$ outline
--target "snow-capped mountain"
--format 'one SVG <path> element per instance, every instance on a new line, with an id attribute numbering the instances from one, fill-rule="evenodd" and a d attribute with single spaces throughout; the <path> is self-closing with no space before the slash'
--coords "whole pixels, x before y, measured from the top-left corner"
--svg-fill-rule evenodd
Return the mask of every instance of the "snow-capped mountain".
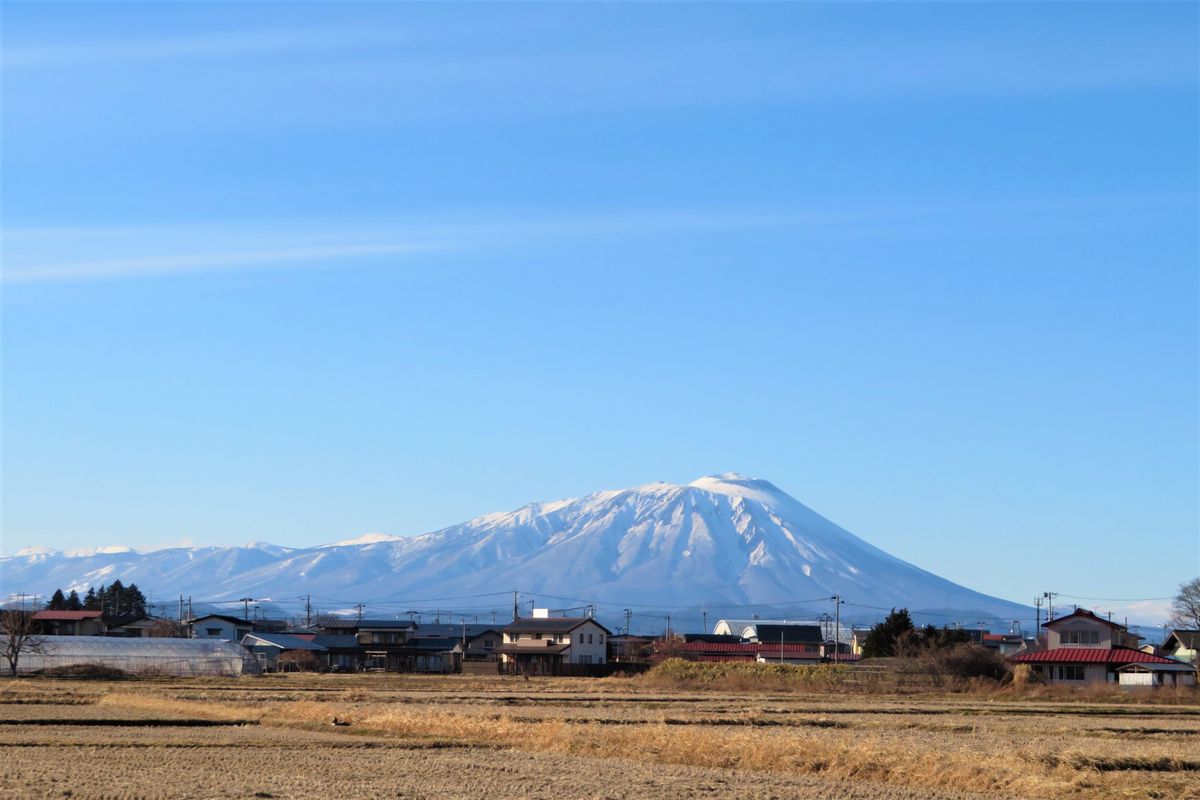
<path id="1" fill-rule="evenodd" d="M 372 534 L 328 545 L 300 549 L 254 543 L 241 547 L 189 547 L 140 553 L 121 547 L 69 553 L 33 549 L 0 560 L 1 593 L 48 593 L 59 587 L 80 589 L 116 579 L 136 583 L 155 598 L 187 595 L 214 601 L 245 597 L 291 599 L 304 593 L 351 602 L 402 600 L 417 605 L 421 600 L 520 591 L 548 597 L 641 606 L 720 609 L 759 604 L 780 609 L 829 606 L 823 600 L 836 592 L 853 604 L 845 610 L 898 607 L 959 615 L 963 618 L 1008 620 L 1025 615 L 1022 606 L 969 590 L 885 553 L 826 519 L 766 481 L 726 473 L 680 485 L 659 483 L 592 494 L 582 498 L 530 504 L 512 512 L 490 514 L 432 533 L 409 537 Z M 503 600 L 478 599 L 479 607 L 502 606 Z M 879 616 L 870 609 L 856 616 Z"/>

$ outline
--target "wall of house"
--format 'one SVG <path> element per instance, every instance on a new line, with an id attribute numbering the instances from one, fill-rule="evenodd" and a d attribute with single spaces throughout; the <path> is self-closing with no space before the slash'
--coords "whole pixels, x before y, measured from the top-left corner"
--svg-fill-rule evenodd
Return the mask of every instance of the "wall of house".
<path id="1" fill-rule="evenodd" d="M 607 644 L 607 635 L 599 625 L 589 621 L 581 625 L 570 633 L 571 647 L 567 654 L 569 658 L 569 663 L 580 664 L 601 664 L 606 663 Z"/>
<path id="2" fill-rule="evenodd" d="M 497 633 L 487 633 L 470 640 L 467 651 L 468 655 L 474 657 L 483 657 L 490 656 L 501 643 L 502 639 L 501 635 Z"/>
<path id="3" fill-rule="evenodd" d="M 1077 686 L 1088 685 L 1096 683 L 1105 683 L 1109 681 L 1107 665 L 1102 664 L 1084 664 L 1083 680 L 1058 680 L 1057 666 L 1080 666 L 1078 665 L 1069 665 L 1049 664 L 1044 666 L 1042 674 L 1048 682 Z"/>
<path id="4" fill-rule="evenodd" d="M 193 633 L 193 638 L 208 639 L 221 639 L 238 642 L 244 634 L 239 635 L 239 627 L 228 621 L 219 619 L 201 619 L 195 621 L 192 627 Z M 240 628 L 244 632 L 249 632 L 249 625 Z"/>
<path id="5" fill-rule="evenodd" d="M 1053 628 L 1048 628 L 1048 649 L 1055 649 L 1061 647 L 1086 647 L 1111 649 L 1114 644 L 1112 635 L 1113 629 L 1099 621 L 1076 617 L 1055 623 Z M 1098 635 L 1098 642 L 1094 644 L 1067 644 L 1062 642 L 1062 633 L 1066 631 L 1096 631 Z"/>

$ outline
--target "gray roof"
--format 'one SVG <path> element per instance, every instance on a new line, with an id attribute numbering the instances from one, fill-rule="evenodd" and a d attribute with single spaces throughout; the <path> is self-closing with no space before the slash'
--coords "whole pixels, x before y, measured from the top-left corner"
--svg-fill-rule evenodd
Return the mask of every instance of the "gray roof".
<path id="1" fill-rule="evenodd" d="M 447 637 L 461 640 L 465 629 L 465 634 L 469 639 L 490 631 L 498 633 L 503 629 L 503 625 L 473 624 L 434 624 L 420 624 L 412 633 L 410 638 L 414 639 L 434 637 Z"/>
<path id="2" fill-rule="evenodd" d="M 322 634 L 314 637 L 313 642 L 327 649 L 354 649 L 359 647 L 359 642 L 357 636 L 353 634 Z"/>
<path id="3" fill-rule="evenodd" d="M 427 637 L 423 638 L 410 640 L 409 646 L 417 650 L 422 651 L 442 652 L 452 650 L 457 646 L 461 645 L 461 639 L 452 637 Z"/>
<path id="4" fill-rule="evenodd" d="M 818 643 L 823 641 L 824 637 L 820 626 L 816 625 L 770 624 L 758 624 L 756 628 L 755 635 L 759 642 L 764 643 Z"/>
<path id="5" fill-rule="evenodd" d="M 285 650 L 298 650 L 325 651 L 324 647 L 314 642 L 294 635 L 261 632 L 247 634 L 243 639 L 244 646 L 251 647 L 265 645 L 275 646 Z"/>
<path id="6" fill-rule="evenodd" d="M 351 617 L 348 618 L 332 618 L 322 621 L 321 627 L 328 630 L 393 629 L 407 629 L 416 627 L 416 623 L 410 620 L 388 619 L 359 619 Z"/>
<path id="7" fill-rule="evenodd" d="M 1174 638 L 1185 648 L 1191 650 L 1200 649 L 1200 630 L 1176 629 L 1171 631 L 1166 640 Z"/>
<path id="8" fill-rule="evenodd" d="M 594 618 L 586 617 L 582 618 L 519 618 L 503 628 L 505 633 L 534 632 L 546 632 L 561 633 L 571 631 L 585 623 L 590 622 L 595 624 L 607 633 L 611 633 L 608 629 L 598 623 Z"/>

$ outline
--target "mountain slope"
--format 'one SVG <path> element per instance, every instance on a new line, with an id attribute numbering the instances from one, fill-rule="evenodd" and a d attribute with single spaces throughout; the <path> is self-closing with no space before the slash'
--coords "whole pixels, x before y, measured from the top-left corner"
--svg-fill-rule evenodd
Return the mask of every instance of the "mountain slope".
<path id="1" fill-rule="evenodd" d="M 661 483 L 593 494 L 580 499 L 531 504 L 508 513 L 489 514 L 433 533 L 407 538 L 372 535 L 321 547 L 297 549 L 254 544 L 242 548 L 188 547 L 139 554 L 120 547 L 78 554 L 35 552 L 0 559 L 4 592 L 50 592 L 57 587 L 94 585 L 117 578 L 136 582 L 158 598 L 186 594 L 213 600 L 248 596 L 290 600 L 305 592 L 346 601 L 414 600 L 520 590 L 542 595 L 633 605 L 685 607 L 760 604 L 784 608 L 804 605 L 838 592 L 858 608 L 895 606 L 1009 620 L 1025 611 L 1020 606 L 966 589 L 885 553 L 814 512 L 768 482 L 730 473 L 703 478 L 686 485 Z"/>

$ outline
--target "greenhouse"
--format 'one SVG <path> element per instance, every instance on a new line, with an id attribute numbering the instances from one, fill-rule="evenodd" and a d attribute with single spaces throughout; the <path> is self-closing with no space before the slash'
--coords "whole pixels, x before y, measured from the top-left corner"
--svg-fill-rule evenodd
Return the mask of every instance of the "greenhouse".
<path id="1" fill-rule="evenodd" d="M 239 644 L 218 640 L 170 638 L 135 638 L 91 636 L 37 636 L 38 652 L 26 651 L 20 655 L 17 672 L 21 674 L 30 674 L 61 667 L 99 666 L 118 669 L 133 674 L 180 676 L 239 676 L 245 674 L 256 674 L 259 670 L 257 659 Z"/>

